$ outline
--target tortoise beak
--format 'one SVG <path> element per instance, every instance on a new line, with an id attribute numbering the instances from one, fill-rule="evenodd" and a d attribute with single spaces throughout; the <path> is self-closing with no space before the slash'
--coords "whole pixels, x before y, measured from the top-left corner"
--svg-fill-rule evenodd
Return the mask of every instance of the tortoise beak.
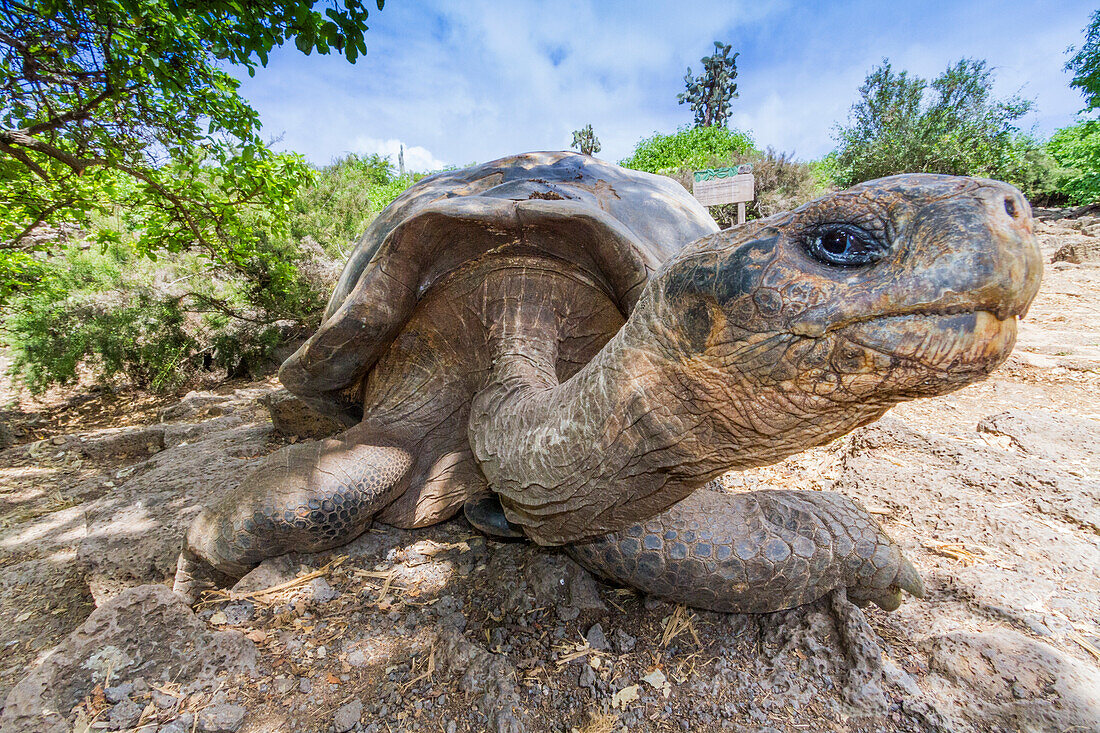
<path id="1" fill-rule="evenodd" d="M 1024 317 L 1036 295 L 1040 286 L 1043 270 L 1041 254 L 1034 232 L 1034 223 L 1030 205 L 1019 190 L 1002 182 L 984 179 L 978 194 L 986 208 L 991 245 L 998 253 L 998 265 L 991 294 L 997 305 L 989 310 L 1003 320 L 1013 316 Z"/>

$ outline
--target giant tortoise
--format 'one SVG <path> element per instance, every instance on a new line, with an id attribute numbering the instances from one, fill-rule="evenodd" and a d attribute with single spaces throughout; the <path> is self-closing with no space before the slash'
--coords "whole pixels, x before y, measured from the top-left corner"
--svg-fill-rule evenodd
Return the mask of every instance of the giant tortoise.
<path id="1" fill-rule="evenodd" d="M 572 153 L 541 151 L 425 178 L 397 198 L 371 225 L 348 261 L 317 332 L 281 367 L 280 380 L 313 408 L 342 419 L 349 428 L 332 439 L 289 445 L 270 455 L 234 490 L 204 509 L 191 526 L 179 562 L 176 588 L 184 593 L 240 575 L 265 558 L 294 550 L 317 551 L 347 543 L 375 520 L 410 529 L 440 522 L 462 511 L 482 531 L 565 548 L 577 561 L 601 576 L 663 598 L 713 610 L 763 612 L 800 605 L 842 586 L 853 600 L 896 609 L 902 593 L 924 594 L 918 572 L 862 506 L 836 493 L 781 489 L 729 494 L 708 483 L 726 471 L 770 464 L 874 421 L 898 401 L 947 393 L 985 377 L 1007 357 L 1042 274 L 1029 206 L 1018 190 L 998 181 L 937 175 L 903 175 L 867 182 L 777 215 L 723 231 L 678 182 Z"/>

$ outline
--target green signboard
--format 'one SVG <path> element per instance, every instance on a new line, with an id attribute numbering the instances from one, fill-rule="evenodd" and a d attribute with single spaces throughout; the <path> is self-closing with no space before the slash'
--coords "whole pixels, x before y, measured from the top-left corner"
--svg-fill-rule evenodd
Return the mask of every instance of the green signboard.
<path id="1" fill-rule="evenodd" d="M 727 167 L 707 169 L 694 172 L 693 177 L 696 182 L 722 179 L 747 174 L 752 172 L 752 165 L 741 165 L 736 167 Z"/>

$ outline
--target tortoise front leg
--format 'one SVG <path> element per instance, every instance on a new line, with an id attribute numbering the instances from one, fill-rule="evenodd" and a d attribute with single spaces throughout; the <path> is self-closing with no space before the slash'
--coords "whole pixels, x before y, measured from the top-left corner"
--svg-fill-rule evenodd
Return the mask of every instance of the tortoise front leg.
<path id="1" fill-rule="evenodd" d="M 769 490 L 733 494 L 702 488 L 652 519 L 590 542 L 568 546 L 568 551 L 583 566 L 610 580 L 632 586 L 651 595 L 705 609 L 733 612 L 772 612 L 811 602 L 837 587 L 846 587 L 849 598 L 859 603 L 872 602 L 889 611 L 901 604 L 901 589 L 922 598 L 925 590 L 918 572 L 865 509 L 851 499 L 832 492 Z"/>
<path id="2" fill-rule="evenodd" d="M 405 488 L 415 456 L 398 442 L 383 440 L 360 424 L 332 438 L 287 446 L 268 456 L 237 488 L 203 509 L 190 526 L 177 566 L 174 589 L 192 601 L 198 591 L 230 578 L 238 578 L 264 559 L 293 551 L 319 551 L 345 544 L 366 530 L 373 516 Z"/>

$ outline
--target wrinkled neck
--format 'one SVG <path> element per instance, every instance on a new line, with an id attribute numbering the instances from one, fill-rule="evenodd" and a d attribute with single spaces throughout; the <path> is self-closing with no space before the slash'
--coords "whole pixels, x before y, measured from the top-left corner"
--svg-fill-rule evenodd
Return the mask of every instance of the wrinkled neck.
<path id="1" fill-rule="evenodd" d="M 802 354 L 798 336 L 758 336 L 730 345 L 718 358 L 670 348 L 666 323 L 654 318 L 643 302 L 606 346 L 573 377 L 559 384 L 554 371 L 554 339 L 541 332 L 518 330 L 494 341 L 493 373 L 488 386 L 473 400 L 469 425 L 469 440 L 492 489 L 499 494 L 509 520 L 522 525 L 530 537 L 541 544 L 562 544 L 614 531 L 662 511 L 727 470 L 770 464 L 813 445 L 821 444 L 880 416 L 889 405 L 879 402 L 856 405 L 805 392 L 793 362 Z M 793 375 L 788 381 L 772 377 L 786 367 Z M 758 371 L 761 363 L 769 366 L 764 379 Z"/>
<path id="2" fill-rule="evenodd" d="M 603 532 L 604 518 L 624 500 L 639 499 L 632 494 L 653 495 L 667 481 L 665 475 L 654 472 L 645 458 L 658 443 L 662 395 L 657 386 L 659 370 L 651 368 L 652 355 L 645 350 L 646 334 L 632 318 L 584 368 L 563 383 L 556 382 L 552 349 L 520 332 L 493 343 L 493 373 L 489 385 L 473 400 L 469 426 L 471 446 L 491 486 L 499 494 L 510 520 L 523 525 L 529 536 L 543 544 L 555 544 Z"/>

